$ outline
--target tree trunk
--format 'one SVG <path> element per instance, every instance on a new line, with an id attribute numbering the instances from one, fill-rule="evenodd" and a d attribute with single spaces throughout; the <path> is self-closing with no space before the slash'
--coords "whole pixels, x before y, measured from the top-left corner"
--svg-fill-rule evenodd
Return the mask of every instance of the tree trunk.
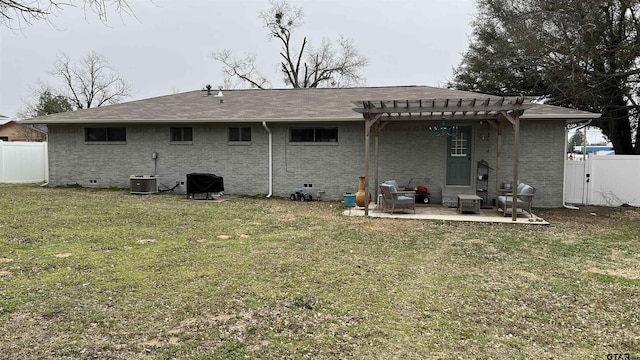
<path id="1" fill-rule="evenodd" d="M 632 143 L 631 128 L 629 120 L 629 113 L 626 102 L 621 98 L 603 109 L 601 119 L 596 121 L 594 125 L 601 129 L 604 135 L 608 137 L 612 144 L 617 155 L 631 155 L 636 153 Z"/>

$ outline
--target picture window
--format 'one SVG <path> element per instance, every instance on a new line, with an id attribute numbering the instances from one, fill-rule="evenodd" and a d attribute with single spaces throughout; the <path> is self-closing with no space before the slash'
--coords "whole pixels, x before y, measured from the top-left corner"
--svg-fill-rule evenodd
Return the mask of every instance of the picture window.
<path id="1" fill-rule="evenodd" d="M 311 142 L 315 143 L 332 142 L 338 142 L 338 127 L 304 127 L 302 128 L 290 128 L 290 142 Z"/>
<path id="2" fill-rule="evenodd" d="M 108 127 L 106 128 L 85 128 L 85 142 L 126 142 L 126 127 Z"/>

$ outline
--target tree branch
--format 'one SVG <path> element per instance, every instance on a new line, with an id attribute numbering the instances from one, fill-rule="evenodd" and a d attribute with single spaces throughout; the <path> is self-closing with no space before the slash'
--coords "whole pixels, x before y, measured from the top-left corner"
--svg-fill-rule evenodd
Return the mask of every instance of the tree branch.
<path id="1" fill-rule="evenodd" d="M 77 108 L 81 109 L 102 106 L 102 105 L 119 103 L 130 95 L 130 86 L 110 68 L 104 56 L 91 51 L 87 56 L 82 59 L 79 66 L 72 66 L 69 59 L 66 55 L 62 54 L 59 59 L 54 68 L 53 75 L 57 76 L 63 80 L 65 84 L 69 99 Z"/>
<path id="2" fill-rule="evenodd" d="M 23 24 L 27 26 L 33 24 L 34 21 L 47 20 L 54 11 L 60 11 L 67 7 L 74 7 L 81 6 L 85 11 L 90 11 L 96 14 L 101 21 L 106 22 L 111 7 L 116 13 L 127 13 L 132 15 L 133 11 L 126 0 L 68 0 L 65 2 L 54 0 L 0 0 L 0 23 L 10 28 L 18 28 Z"/>
<path id="3" fill-rule="evenodd" d="M 362 82 L 362 78 L 358 71 L 367 65 L 367 60 L 360 55 L 351 41 L 343 37 L 338 40 L 339 50 L 335 52 L 328 40 L 323 40 L 322 44 L 318 51 L 314 50 L 307 38 L 303 37 L 300 49 L 296 50 L 292 44 L 292 32 L 302 24 L 302 10 L 289 4 L 286 0 L 270 0 L 271 8 L 260 13 L 260 17 L 268 31 L 269 39 L 277 39 L 281 46 L 279 68 L 283 75 L 285 83 L 290 85 L 294 88 L 309 87 L 350 85 Z M 241 61 L 232 57 L 228 51 L 218 51 L 211 57 L 223 64 L 223 71 L 227 78 L 234 77 L 255 86 L 262 88 L 260 81 L 256 81 L 255 58 Z"/>

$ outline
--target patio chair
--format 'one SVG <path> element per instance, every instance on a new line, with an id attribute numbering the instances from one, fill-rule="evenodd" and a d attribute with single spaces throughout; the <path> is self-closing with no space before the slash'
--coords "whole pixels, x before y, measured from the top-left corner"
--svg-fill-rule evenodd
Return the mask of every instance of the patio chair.
<path id="1" fill-rule="evenodd" d="M 536 188 L 524 183 L 520 183 L 517 188 L 516 195 L 516 209 L 528 210 L 529 217 L 532 217 L 532 201 L 536 192 Z M 507 210 L 512 208 L 513 194 L 508 192 L 506 195 L 498 196 L 497 201 L 498 206 L 498 210 L 502 210 L 503 216 L 507 216 Z"/>
<path id="2" fill-rule="evenodd" d="M 398 184 L 396 180 L 387 180 L 382 183 L 384 184 L 391 185 L 395 187 L 396 191 L 401 191 L 406 190 L 405 188 L 401 188 Z"/>
<path id="3" fill-rule="evenodd" d="M 394 185 L 384 183 L 380 185 L 380 189 L 383 196 L 383 212 L 390 211 L 391 214 L 393 214 L 395 210 L 404 209 L 411 209 L 415 213 L 415 191 L 398 191 Z"/>

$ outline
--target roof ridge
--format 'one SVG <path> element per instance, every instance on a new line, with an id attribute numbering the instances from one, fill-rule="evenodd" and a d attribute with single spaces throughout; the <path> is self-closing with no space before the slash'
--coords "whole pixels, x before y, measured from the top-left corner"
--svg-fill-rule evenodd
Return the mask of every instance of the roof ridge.
<path id="1" fill-rule="evenodd" d="M 364 86 L 342 87 L 325 87 L 303 88 L 271 88 L 267 89 L 253 88 L 222 88 L 221 91 L 310 91 L 323 90 L 321 91 L 349 90 L 364 89 L 362 90 L 371 89 L 385 89 L 408 88 L 424 88 L 447 89 L 434 86 L 424 85 L 391 85 L 387 86 L 383 85 L 377 86 Z M 194 90 L 183 93 L 201 91 L 206 91 L 206 89 L 201 90 Z"/>

